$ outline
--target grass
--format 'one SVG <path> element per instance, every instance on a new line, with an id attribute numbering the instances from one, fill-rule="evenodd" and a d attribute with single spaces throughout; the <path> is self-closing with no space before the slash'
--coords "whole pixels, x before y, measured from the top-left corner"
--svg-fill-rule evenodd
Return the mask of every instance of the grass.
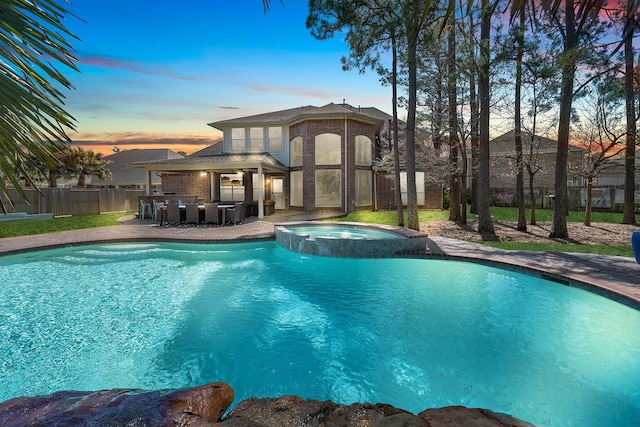
<path id="1" fill-rule="evenodd" d="M 567 252 L 595 254 L 611 256 L 634 257 L 631 246 L 584 245 L 580 244 L 547 243 L 523 242 L 507 242 L 485 241 L 473 241 L 477 243 L 506 250 L 536 251 L 541 252 Z"/>
<path id="2" fill-rule="evenodd" d="M 613 256 L 634 257 L 631 245 L 623 246 L 589 245 L 575 244 L 549 243 L 482 241 L 478 239 L 477 243 L 507 250 L 514 250 L 548 252 L 565 252 L 588 253 Z M 376 223 L 390 225 L 397 225 L 397 211 L 379 211 L 375 212 L 353 212 L 339 220 L 343 221 Z M 504 221 L 513 222 L 517 221 L 518 213 L 516 208 L 492 207 L 491 212 L 494 221 Z M 449 215 L 448 210 L 424 210 L 419 212 L 419 222 L 427 222 L 431 220 L 447 220 Z M 622 213 L 592 212 L 592 222 L 611 223 L 622 223 Z M 536 218 L 538 222 L 551 222 L 553 217 L 553 210 L 536 209 Z M 570 212 L 567 218 L 567 222 L 577 222 L 582 223 L 584 219 L 584 212 Z M 475 220 L 476 216 L 468 212 L 467 220 Z M 530 210 L 526 211 L 527 222 L 530 218 Z M 405 211 L 405 226 L 407 221 Z"/>
<path id="3" fill-rule="evenodd" d="M 114 225 L 118 224 L 117 219 L 128 213 L 112 213 L 99 215 L 81 216 L 64 217 L 42 220 L 10 221 L 4 222 L 0 222 L 0 238 L 23 236 L 63 231 Z"/>
<path id="4" fill-rule="evenodd" d="M 16 221 L 12 222 L 0 222 L 0 238 L 32 235 L 44 233 L 114 225 L 118 224 L 117 219 L 133 212 L 86 216 L 64 217 L 45 220 Z M 482 244 L 507 250 L 516 250 L 550 252 L 576 252 L 629 257 L 633 257 L 633 252 L 631 246 L 615 246 L 545 243 L 511 242 L 477 241 Z M 351 213 L 345 217 L 340 218 L 341 221 L 362 222 L 392 225 L 397 225 L 397 211 L 385 211 L 372 212 L 366 211 Z M 515 208 L 492 207 L 491 211 L 494 221 L 517 221 L 517 212 Z M 622 223 L 622 213 L 593 212 L 592 217 L 592 222 L 613 223 Z M 419 222 L 448 219 L 448 210 L 420 210 L 419 215 Z M 535 214 L 539 222 L 552 221 L 553 211 L 538 209 Z M 584 212 L 571 212 L 567 218 L 567 222 L 584 222 Z M 468 220 L 476 219 L 475 215 L 468 213 Z M 527 221 L 531 213 L 527 210 Z M 407 220 L 405 211 L 405 225 Z"/>

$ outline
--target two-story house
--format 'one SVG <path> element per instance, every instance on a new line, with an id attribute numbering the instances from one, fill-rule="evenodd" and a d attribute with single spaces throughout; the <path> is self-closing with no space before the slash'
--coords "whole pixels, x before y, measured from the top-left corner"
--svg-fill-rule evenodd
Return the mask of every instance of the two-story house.
<path id="1" fill-rule="evenodd" d="M 224 132 L 222 141 L 185 158 L 161 162 L 142 162 L 135 165 L 162 176 L 162 191 L 178 194 L 195 194 L 200 200 L 212 200 L 253 202 L 258 216 L 263 217 L 265 204 L 276 209 L 298 209 L 303 211 L 332 210 L 348 212 L 358 209 L 370 209 L 396 207 L 393 180 L 386 172 L 376 170 L 375 161 L 381 151 L 381 135 L 392 117 L 376 108 L 360 108 L 345 104 L 331 103 L 321 107 L 305 106 L 268 113 L 214 122 L 209 125 Z M 433 191 L 434 207 L 441 207 L 441 188 Z"/>

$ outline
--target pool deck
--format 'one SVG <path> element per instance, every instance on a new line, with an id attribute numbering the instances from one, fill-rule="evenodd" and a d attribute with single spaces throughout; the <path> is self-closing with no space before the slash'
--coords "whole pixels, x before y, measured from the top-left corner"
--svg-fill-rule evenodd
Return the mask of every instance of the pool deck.
<path id="1" fill-rule="evenodd" d="M 503 267 L 516 267 L 567 284 L 562 278 L 570 279 L 576 286 L 591 290 L 634 307 L 640 310 L 640 265 L 631 258 L 585 254 L 517 251 L 507 251 L 469 242 L 429 235 L 425 252 L 427 256 L 442 257 L 493 264 Z M 42 248 L 63 246 L 81 243 L 140 240 L 151 241 L 173 241 L 210 242 L 250 241 L 275 238 L 274 223 L 281 222 L 322 219 L 322 215 L 292 215 L 276 214 L 260 220 L 253 217 L 236 226 L 215 227 L 175 226 L 159 226 L 150 220 L 141 220 L 131 217 L 123 217 L 120 225 L 19 237 L 0 239 L 0 254 L 21 252 Z"/>

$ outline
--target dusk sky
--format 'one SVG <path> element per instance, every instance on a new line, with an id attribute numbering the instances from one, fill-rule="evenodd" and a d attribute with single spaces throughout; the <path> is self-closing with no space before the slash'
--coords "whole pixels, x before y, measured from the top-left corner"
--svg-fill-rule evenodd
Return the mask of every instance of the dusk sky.
<path id="1" fill-rule="evenodd" d="M 330 102 L 340 103 L 344 99 L 354 106 L 373 106 L 390 113 L 391 89 L 381 85 L 375 72 L 342 71 L 340 58 L 349 52 L 342 37 L 321 41 L 314 39 L 306 28 L 307 2 L 302 0 L 285 0 L 284 6 L 277 0 L 272 1 L 270 11 L 265 14 L 261 0 L 186 0 L 179 2 L 143 0 L 76 0 L 67 8 L 84 21 L 69 16 L 67 27 L 80 39 L 73 42 L 82 73 L 64 71 L 77 89 L 67 93 L 66 109 L 77 119 L 77 132 L 70 132 L 71 139 L 86 148 L 108 155 L 115 144 L 121 149 L 142 148 L 169 148 L 190 153 L 219 140 L 222 134 L 206 124 L 219 120 L 308 105 L 322 106 Z"/>

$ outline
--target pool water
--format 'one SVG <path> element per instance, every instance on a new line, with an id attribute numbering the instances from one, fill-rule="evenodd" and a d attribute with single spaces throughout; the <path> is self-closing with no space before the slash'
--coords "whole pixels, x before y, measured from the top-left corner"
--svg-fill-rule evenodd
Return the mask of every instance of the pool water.
<path id="1" fill-rule="evenodd" d="M 93 390 L 119 387 L 152 389 L 194 386 L 213 381 L 225 381 L 235 389 L 236 403 L 248 397 L 275 397 L 287 394 L 347 404 L 366 401 L 388 403 L 416 413 L 428 407 L 455 405 L 485 408 L 514 415 L 540 426 L 607 426 L 640 425 L 640 312 L 588 292 L 518 273 L 470 263 L 419 259 L 351 259 L 309 256 L 285 250 L 273 242 L 214 245 L 166 243 L 103 244 L 33 252 L 0 257 L 0 400 L 22 395 L 46 394 L 58 390 Z"/>
<path id="2" fill-rule="evenodd" d="M 315 225 L 311 226 L 289 226 L 285 227 L 292 232 L 302 234 L 308 234 L 310 238 L 325 237 L 329 237 L 345 239 L 400 239 L 404 236 L 392 232 L 379 229 L 363 227 L 328 225 Z"/>

